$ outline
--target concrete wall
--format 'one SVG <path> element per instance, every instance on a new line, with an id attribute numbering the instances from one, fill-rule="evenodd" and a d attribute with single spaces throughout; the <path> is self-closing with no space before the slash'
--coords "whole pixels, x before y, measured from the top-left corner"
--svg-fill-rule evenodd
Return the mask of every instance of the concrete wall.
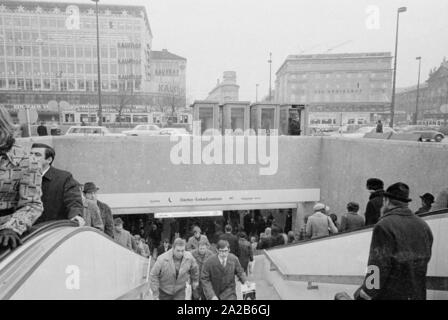
<path id="1" fill-rule="evenodd" d="M 278 170 L 275 175 L 260 175 L 259 169 L 266 166 L 255 164 L 212 165 L 198 164 L 187 164 L 173 165 L 170 159 L 170 151 L 177 142 L 170 142 L 170 137 L 158 136 L 156 137 L 56 137 L 52 139 L 57 154 L 55 163 L 56 167 L 71 171 L 79 182 L 94 181 L 100 187 L 102 193 L 178 192 L 201 191 L 248 190 L 269 189 L 318 188 L 319 155 L 320 141 L 319 137 L 308 137 L 301 139 L 294 137 L 279 138 L 279 151 Z M 209 143 L 203 142 L 204 147 Z"/>
<path id="2" fill-rule="evenodd" d="M 396 182 L 403 182 L 409 185 L 411 192 L 410 196 L 413 200 L 410 204 L 411 209 L 417 210 L 421 205 L 419 195 L 429 192 L 436 196 L 441 189 L 448 186 L 448 144 L 432 143 L 424 143 L 367 139 L 353 139 L 326 137 L 322 139 L 322 152 L 320 176 L 321 199 L 331 207 L 331 211 L 337 214 L 345 213 L 345 204 L 351 201 L 357 201 L 361 206 L 360 211 L 364 212 L 369 195 L 365 187 L 367 179 L 373 177 L 382 179 L 386 187 Z"/>
<path id="3" fill-rule="evenodd" d="M 339 215 L 344 214 L 346 205 L 350 200 L 359 202 L 363 213 L 369 195 L 365 188 L 366 180 L 370 177 L 380 177 L 387 185 L 400 181 L 407 183 L 411 190 L 411 209 L 418 209 L 420 202 L 418 196 L 428 191 L 436 195 L 440 189 L 448 184 L 448 173 L 447 166 L 448 144 L 424 143 L 367 139 L 354 139 L 326 137 L 279 137 L 279 151 L 278 172 L 273 175 L 260 175 L 259 170 L 262 166 L 258 164 L 230 165 L 207 165 L 203 164 L 175 165 L 170 162 L 170 151 L 177 142 L 170 142 L 170 137 L 59 137 L 31 138 L 35 141 L 42 141 L 54 145 L 57 154 L 55 166 L 72 172 L 79 182 L 94 181 L 101 189 L 101 193 L 131 193 L 207 191 L 321 188 L 321 200 L 331 207 L 331 211 Z M 312 203 L 306 203 L 298 208 L 298 214 L 302 217 L 312 211 Z M 26 146 L 31 145 L 29 139 L 19 139 L 19 143 Z M 301 226 L 301 221 L 294 221 L 295 226 Z M 204 147 L 209 142 L 203 142 Z"/>

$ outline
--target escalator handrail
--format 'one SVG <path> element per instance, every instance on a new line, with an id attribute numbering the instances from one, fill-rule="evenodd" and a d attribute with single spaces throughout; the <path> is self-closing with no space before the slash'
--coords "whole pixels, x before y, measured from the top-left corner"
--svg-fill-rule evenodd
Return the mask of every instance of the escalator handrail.
<path id="1" fill-rule="evenodd" d="M 50 221 L 41 223 L 32 227 L 21 240 L 22 240 L 22 245 L 47 231 L 62 227 L 76 227 L 79 225 L 73 221 L 67 220 L 57 220 L 55 221 Z M 9 248 L 4 251 L 0 253 L 0 262 L 2 261 L 13 252 L 21 247 L 21 246 L 16 247 L 18 248 L 12 249 Z"/>
<path id="2" fill-rule="evenodd" d="M 332 239 L 336 237 L 344 236 L 367 231 L 373 229 L 374 225 L 368 225 L 358 229 L 341 232 L 335 234 L 331 234 L 327 236 L 318 237 L 311 239 L 307 239 L 294 243 L 280 245 L 266 249 L 266 251 L 278 249 L 295 246 L 300 245 L 308 244 L 313 242 L 320 241 L 328 239 Z M 425 213 L 417 215 L 421 218 L 425 218 L 439 215 L 448 213 L 448 208 L 445 208 Z"/>

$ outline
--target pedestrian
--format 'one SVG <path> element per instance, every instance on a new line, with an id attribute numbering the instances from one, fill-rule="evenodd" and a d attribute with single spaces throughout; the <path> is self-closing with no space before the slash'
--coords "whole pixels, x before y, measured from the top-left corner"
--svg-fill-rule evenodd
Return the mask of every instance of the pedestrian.
<path id="1" fill-rule="evenodd" d="M 338 231 L 336 227 L 330 217 L 325 214 L 325 205 L 321 203 L 317 203 L 313 208 L 314 214 L 309 217 L 307 221 L 306 228 L 306 237 L 313 239 L 319 237 L 327 236 L 331 233 L 337 233 Z"/>
<path id="2" fill-rule="evenodd" d="M 367 204 L 364 216 L 365 218 L 365 222 L 366 226 L 373 225 L 377 222 L 380 217 L 380 213 L 383 201 L 384 185 L 383 181 L 379 179 L 375 178 L 371 178 L 367 180 L 366 187 L 370 193 L 369 200 Z"/>
<path id="3" fill-rule="evenodd" d="M 448 208 L 448 187 L 440 191 L 436 198 L 433 206 L 432 209 L 434 211 L 443 209 Z"/>
<path id="4" fill-rule="evenodd" d="M 45 125 L 46 124 L 42 121 L 41 121 L 39 126 L 37 128 L 37 132 L 39 136 L 46 136 L 48 135 L 47 128 Z"/>
<path id="5" fill-rule="evenodd" d="M 376 133 L 383 133 L 383 125 L 381 121 L 382 120 L 378 120 L 377 122 L 376 129 Z"/>
<path id="6" fill-rule="evenodd" d="M 253 253 L 255 253 L 257 249 L 258 243 L 257 236 L 251 236 L 250 241 Z"/>
<path id="7" fill-rule="evenodd" d="M 97 194 L 100 189 L 92 182 L 88 182 L 84 184 L 83 191 L 86 198 L 91 200 L 95 202 L 100 210 L 101 218 L 104 224 L 104 232 L 113 239 L 114 236 L 114 222 L 112 213 L 110 207 L 106 204 L 98 200 Z"/>
<path id="8" fill-rule="evenodd" d="M 31 153 L 39 162 L 42 168 L 42 201 L 44 210 L 42 214 L 35 223 L 41 223 L 49 221 L 64 220 L 71 220 L 77 222 L 80 226 L 84 225 L 83 217 L 84 207 L 79 184 L 70 172 L 58 169 L 53 166 L 56 154 L 53 148 L 46 144 L 38 143 L 34 143 L 31 148 Z"/>
<path id="9" fill-rule="evenodd" d="M 146 258 L 149 258 L 150 254 L 150 252 L 149 248 L 145 243 L 143 239 L 142 239 L 140 235 L 134 235 L 134 237 L 136 244 L 136 253 Z"/>
<path id="10" fill-rule="evenodd" d="M 42 179 L 42 169 L 39 161 L 33 156 L 29 154 L 22 148 L 15 144 L 15 127 L 8 112 L 4 107 L 0 107 L 0 186 L 0 248 L 5 247 L 9 247 L 14 248 L 21 244 L 20 236 L 32 227 L 43 212 L 43 207 L 41 199 L 42 191 L 41 187 Z"/>
<path id="11" fill-rule="evenodd" d="M 412 212 L 408 207 L 409 201 L 409 188 L 406 184 L 399 182 L 389 186 L 384 194 L 382 216 L 373 229 L 368 262 L 368 267 L 373 269 L 366 276 L 362 286 L 355 293 L 355 299 L 362 300 L 426 300 L 426 281 L 427 267 L 431 257 L 433 238 L 431 230 L 426 222 Z"/>
<path id="12" fill-rule="evenodd" d="M 132 242 L 133 242 L 132 236 L 129 231 L 125 230 L 123 227 L 123 222 L 121 218 L 118 218 L 114 219 L 114 227 L 115 225 L 114 232 L 114 239 L 116 242 L 124 247 L 128 248 L 129 250 L 133 250 L 133 246 Z"/>
<path id="13" fill-rule="evenodd" d="M 173 248 L 158 257 L 150 273 L 150 286 L 154 300 L 185 300 L 186 296 L 186 286 L 187 282 L 191 282 L 192 288 L 194 291 L 199 286 L 199 280 L 198 265 L 191 252 L 186 251 L 186 243 L 184 239 L 178 238 L 173 242 Z"/>
<path id="14" fill-rule="evenodd" d="M 201 228 L 197 225 L 193 227 L 193 236 L 191 236 L 188 240 L 186 247 L 186 250 L 191 251 L 192 251 L 198 248 L 200 240 L 201 241 L 205 241 L 210 247 L 210 244 L 206 235 L 202 235 L 201 232 Z"/>
<path id="15" fill-rule="evenodd" d="M 246 275 L 248 275 L 250 270 L 249 266 L 254 260 L 253 256 L 253 252 L 251 244 L 247 239 L 247 236 L 245 232 L 240 232 L 239 235 L 239 244 L 240 252 L 239 261 Z"/>
<path id="16" fill-rule="evenodd" d="M 258 217 L 257 225 L 256 230 L 257 228 L 257 235 L 258 235 L 264 232 L 267 227 L 269 227 L 268 224 L 267 217 L 260 214 Z"/>
<path id="17" fill-rule="evenodd" d="M 292 209 L 287 209 L 286 221 L 285 222 L 284 232 L 287 234 L 292 230 Z"/>
<path id="18" fill-rule="evenodd" d="M 160 245 L 161 237 L 161 231 L 155 222 L 154 221 L 151 225 L 149 233 L 149 238 L 151 241 L 151 249 L 152 251 Z"/>
<path id="19" fill-rule="evenodd" d="M 202 288 L 203 288 L 205 296 L 207 300 L 237 300 L 235 276 L 237 276 L 242 284 L 248 285 L 243 269 L 240 264 L 238 257 L 231 253 L 229 242 L 225 240 L 220 240 L 217 244 L 218 254 L 216 254 L 211 257 L 204 263 L 200 278 Z"/>
<path id="20" fill-rule="evenodd" d="M 240 254 L 239 249 L 239 244 L 238 237 L 232 234 L 232 229 L 231 225 L 226 225 L 225 228 L 225 233 L 220 235 L 219 240 L 226 240 L 229 244 L 230 252 L 236 256 L 239 257 Z"/>
<path id="21" fill-rule="evenodd" d="M 329 214 L 329 216 L 331 219 L 336 228 L 339 230 L 340 226 L 338 222 L 338 218 L 336 214 L 332 213 L 333 214 Z"/>
<path id="22" fill-rule="evenodd" d="M 204 262 L 209 258 L 214 255 L 214 251 L 213 253 L 209 248 L 209 243 L 205 239 L 201 239 L 198 244 L 198 248 L 194 250 L 191 252 L 194 258 L 195 258 L 198 265 L 199 275 L 201 274 Z M 193 299 L 196 300 L 206 300 L 205 297 L 201 284 L 199 283 L 198 287 L 194 290 L 193 291 Z"/>
<path id="23" fill-rule="evenodd" d="M 267 249 L 273 246 L 272 233 L 271 235 L 272 229 L 269 227 L 268 226 L 265 230 L 265 232 L 260 234 L 260 239 L 257 249 L 262 250 Z"/>
<path id="24" fill-rule="evenodd" d="M 420 195 L 421 201 L 421 205 L 422 205 L 415 213 L 416 215 L 426 213 L 431 211 L 431 207 L 435 200 L 433 195 L 429 193 L 426 193 L 421 196 Z"/>
<path id="25" fill-rule="evenodd" d="M 285 242 L 285 238 L 278 227 L 274 225 L 271 229 L 272 231 L 272 242 L 271 246 L 273 247 L 281 245 L 283 245 L 287 242 Z"/>
<path id="26" fill-rule="evenodd" d="M 244 230 L 248 236 L 251 236 L 256 235 L 257 231 L 257 225 L 255 215 L 256 214 L 252 211 L 251 211 L 245 215 L 244 218 Z"/>
<path id="27" fill-rule="evenodd" d="M 171 247 L 170 243 L 168 239 L 164 239 L 162 244 L 157 248 L 157 255 L 161 255 L 161 254 L 165 253 L 171 249 Z"/>
<path id="28" fill-rule="evenodd" d="M 347 213 L 345 214 L 341 217 L 341 221 L 340 232 L 350 231 L 358 229 L 364 227 L 365 223 L 365 218 L 358 214 L 359 208 L 359 204 L 355 202 L 351 202 L 347 204 Z"/>
<path id="29" fill-rule="evenodd" d="M 287 235 L 288 237 L 288 242 L 286 243 L 290 244 L 295 243 L 295 239 L 296 239 L 295 235 L 293 231 L 289 231 Z"/>
<path id="30" fill-rule="evenodd" d="M 103 232 L 104 232 L 104 224 L 101 217 L 100 210 L 95 201 L 91 200 L 92 199 L 87 199 L 82 191 L 82 186 L 80 186 L 80 193 L 82 197 L 83 207 L 83 217 L 85 224 L 85 226 L 89 226 L 97 229 Z"/>

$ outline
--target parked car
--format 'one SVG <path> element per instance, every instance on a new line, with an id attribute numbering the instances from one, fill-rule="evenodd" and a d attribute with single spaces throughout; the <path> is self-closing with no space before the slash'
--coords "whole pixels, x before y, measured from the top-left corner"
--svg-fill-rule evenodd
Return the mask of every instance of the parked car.
<path id="1" fill-rule="evenodd" d="M 445 137 L 445 135 L 441 132 L 435 129 L 430 127 L 420 126 L 408 126 L 400 128 L 399 132 L 403 133 L 407 133 L 420 134 L 421 136 L 421 141 L 430 141 L 441 142 Z"/>
<path id="2" fill-rule="evenodd" d="M 124 134 L 118 133 L 111 133 L 106 127 L 98 126 L 71 126 L 67 131 L 65 135 L 70 136 L 124 136 Z"/>
<path id="3" fill-rule="evenodd" d="M 159 134 L 162 135 L 190 135 L 188 131 L 184 128 L 164 128 L 162 129 L 161 129 Z"/>
<path id="4" fill-rule="evenodd" d="M 376 131 L 376 127 L 373 127 L 370 126 L 366 127 L 362 127 L 352 133 L 344 133 L 340 134 L 340 136 L 350 138 L 363 138 L 366 134 L 371 133 L 375 133 Z M 395 130 L 389 127 L 383 127 L 383 133 L 397 133 Z"/>
<path id="5" fill-rule="evenodd" d="M 159 126 L 151 124 L 147 124 L 149 125 L 138 125 L 131 130 L 123 131 L 122 133 L 128 136 L 151 136 L 158 135 L 160 131 L 161 130 Z"/>
<path id="6" fill-rule="evenodd" d="M 441 142 L 445 137 L 441 132 L 434 130 L 426 130 L 422 131 L 412 131 L 412 133 L 417 134 L 421 134 L 421 140 L 424 141 L 430 141 Z"/>

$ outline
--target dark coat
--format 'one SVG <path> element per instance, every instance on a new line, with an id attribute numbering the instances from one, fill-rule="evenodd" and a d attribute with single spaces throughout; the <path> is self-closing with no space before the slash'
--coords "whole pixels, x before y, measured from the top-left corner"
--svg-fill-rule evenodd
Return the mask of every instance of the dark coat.
<path id="1" fill-rule="evenodd" d="M 114 225 L 113 216 L 110 207 L 106 204 L 100 201 L 97 201 L 97 204 L 100 210 L 101 216 L 104 226 L 104 232 L 108 235 L 113 238 L 114 236 Z"/>
<path id="2" fill-rule="evenodd" d="M 239 240 L 239 244 L 240 252 L 239 261 L 243 269 L 247 274 L 248 265 L 250 261 L 253 261 L 253 252 L 252 247 L 249 241 L 241 239 Z"/>
<path id="3" fill-rule="evenodd" d="M 209 300 L 216 296 L 221 300 L 237 300 L 236 291 L 235 275 L 237 275 L 242 283 L 247 282 L 242 268 L 238 259 L 235 255 L 229 253 L 225 268 L 222 265 L 217 255 L 214 255 L 204 262 L 200 278 L 201 285 L 204 291 L 206 299 Z"/>
<path id="4" fill-rule="evenodd" d="M 370 195 L 369 200 L 366 207 L 365 215 L 365 222 L 366 226 L 376 224 L 381 214 L 381 208 L 383 204 L 383 198 L 384 190 L 377 190 Z"/>
<path id="5" fill-rule="evenodd" d="M 52 167 L 51 166 L 42 179 L 42 195 L 41 199 L 43 203 L 44 210 L 40 218 L 36 222 L 36 224 L 48 221 L 73 219 L 76 216 L 83 216 L 83 204 L 78 182 L 73 177 L 71 173 Z"/>
<path id="6" fill-rule="evenodd" d="M 230 233 L 224 233 L 219 236 L 219 240 L 224 240 L 228 241 L 229 245 L 230 252 L 236 256 L 238 257 L 240 256 L 240 252 L 239 245 L 238 237 Z"/>
<path id="7" fill-rule="evenodd" d="M 46 136 L 48 135 L 47 131 L 47 127 L 43 125 L 39 125 L 37 128 L 37 132 L 39 136 Z"/>
<path id="8" fill-rule="evenodd" d="M 368 278 L 371 273 L 367 274 L 362 288 L 373 300 L 422 300 L 426 299 L 426 280 L 427 266 L 431 257 L 431 252 L 433 240 L 433 235 L 427 223 L 417 216 L 413 214 L 409 208 L 404 207 L 402 208 L 395 208 L 386 213 L 374 227 L 369 255 L 368 266 L 377 266 L 379 269 L 379 289 L 367 289 L 366 282 L 372 284 L 372 280 Z"/>

